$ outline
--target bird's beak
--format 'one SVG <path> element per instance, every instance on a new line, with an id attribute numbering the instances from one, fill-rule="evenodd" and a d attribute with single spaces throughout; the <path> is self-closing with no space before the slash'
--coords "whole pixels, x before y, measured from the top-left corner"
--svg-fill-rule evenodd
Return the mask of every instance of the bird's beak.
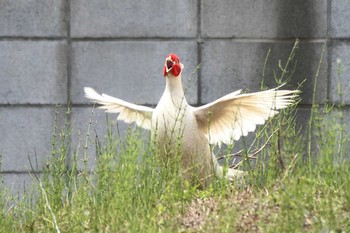
<path id="1" fill-rule="evenodd" d="M 166 73 L 168 73 L 172 68 L 174 64 L 174 63 L 171 59 L 170 57 L 166 59 L 165 68 L 166 66 Z"/>

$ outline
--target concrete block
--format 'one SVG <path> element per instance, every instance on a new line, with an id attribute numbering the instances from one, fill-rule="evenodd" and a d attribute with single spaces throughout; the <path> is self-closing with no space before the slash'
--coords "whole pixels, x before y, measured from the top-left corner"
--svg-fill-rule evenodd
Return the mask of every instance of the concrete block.
<path id="1" fill-rule="evenodd" d="M 110 129 L 114 139 L 113 141 L 116 145 L 116 149 L 119 150 L 121 144 L 124 142 L 129 130 L 133 129 L 140 130 L 146 143 L 150 136 L 149 131 L 139 129 L 133 124 L 129 125 L 116 119 L 118 115 L 116 114 L 107 114 L 102 110 L 98 109 L 94 109 L 91 107 L 80 107 L 78 108 L 73 108 L 72 115 L 73 132 L 72 135 L 72 151 L 75 152 L 78 157 L 78 168 L 83 170 L 85 163 L 88 170 L 94 169 L 96 166 L 96 161 L 98 158 L 98 153 L 96 153 L 96 146 L 98 145 L 102 147 L 108 145 L 107 134 Z M 88 134 L 89 126 L 90 128 L 90 134 Z"/>
<path id="2" fill-rule="evenodd" d="M 349 159 L 350 149 L 349 145 L 350 141 L 350 129 L 349 125 L 350 119 L 350 110 L 345 108 L 343 109 L 338 109 L 334 108 L 329 112 L 324 108 L 320 106 L 318 113 L 313 115 L 319 119 L 317 119 L 318 123 L 313 122 L 312 135 L 312 146 L 311 151 L 313 155 L 319 156 L 323 147 L 332 145 L 322 145 L 322 142 L 320 141 L 320 137 L 327 138 L 328 140 L 332 140 L 332 137 L 336 141 L 333 150 L 336 161 L 339 159 L 340 146 L 342 147 L 341 149 L 344 153 L 345 159 Z M 309 108 L 307 109 L 299 109 L 297 117 L 297 125 L 302 125 L 303 127 L 301 133 L 304 133 L 303 137 L 308 140 L 308 122 L 311 116 L 311 109 Z M 315 131 L 319 131 L 320 130 L 316 135 Z"/>
<path id="3" fill-rule="evenodd" d="M 43 108 L 33 107 L 29 108 L 25 107 L 2 107 L 0 110 L 0 132 L 3 135 L 0 140 L 0 153 L 2 156 L 2 170 L 7 172 L 16 171 L 16 172 L 31 171 L 29 159 L 30 158 L 35 170 L 41 170 L 47 159 L 51 154 L 53 133 L 54 129 L 55 108 Z M 38 162 L 38 166 L 36 166 L 36 162 Z"/>
<path id="4" fill-rule="evenodd" d="M 259 38 L 322 38 L 326 36 L 327 32 L 327 0 L 286 0 L 282 1 L 278 0 L 249 1 L 215 0 L 210 0 L 208 1 L 201 1 L 201 31 L 203 37 L 212 37 Z"/>
<path id="5" fill-rule="evenodd" d="M 195 69 L 197 65 L 197 46 L 195 42 L 171 42 L 167 41 L 157 42 L 139 41 L 141 42 L 108 41 L 110 42 L 73 42 L 72 67 L 72 93 L 73 103 L 90 103 L 84 98 L 83 91 L 84 86 L 94 87 L 98 92 L 102 92 L 133 103 L 154 105 L 157 104 L 165 88 L 165 80 L 163 76 L 163 68 L 166 56 L 171 52 L 177 53 L 185 67 L 183 74 L 183 82 L 186 83 L 191 74 Z M 189 102 L 196 103 L 197 99 L 197 76 L 196 73 L 192 79 L 187 96 Z"/>
<path id="6" fill-rule="evenodd" d="M 350 160 L 350 124 L 349 126 L 350 118 L 350 110 L 349 108 L 345 108 L 335 112 L 333 115 L 333 122 L 335 122 L 336 123 L 330 124 L 330 133 L 336 135 L 336 144 L 334 149 L 335 155 L 337 152 L 339 156 L 340 155 L 345 156 L 342 158 L 336 157 L 335 159 L 339 162 L 344 162 L 340 159 Z M 338 153 L 342 152 L 342 154 Z"/>
<path id="7" fill-rule="evenodd" d="M 350 43 L 346 42 L 334 42 L 331 48 L 332 58 L 331 64 L 330 79 L 330 88 L 329 92 L 331 101 L 335 103 L 341 104 L 345 104 L 350 105 L 350 81 L 349 83 L 350 77 Z"/>
<path id="8" fill-rule="evenodd" d="M 346 151 L 347 159 L 350 159 L 350 124 L 349 126 L 350 118 L 350 109 L 345 109 L 343 110 L 343 114 L 344 118 L 342 119 L 341 117 L 342 122 L 341 122 L 346 131 L 346 135 L 344 135 L 345 144 L 344 145 L 344 151 Z"/>
<path id="9" fill-rule="evenodd" d="M 33 0 L 2 0 L 0 3 L 0 36 L 21 36 L 40 37 L 63 36 L 67 35 L 66 10 L 66 0 L 47 0 L 43 1 Z"/>
<path id="10" fill-rule="evenodd" d="M 107 133 L 107 117 L 103 110 L 98 110 L 91 107 L 85 108 L 72 108 L 72 124 L 73 128 L 72 133 L 72 143 L 71 147 L 73 153 L 68 164 L 72 165 L 74 157 L 72 156 L 77 155 L 78 165 L 79 169 L 83 169 L 85 163 L 89 170 L 95 168 L 97 156 L 96 151 L 96 145 L 97 141 L 102 143 Z M 111 121 L 113 120 L 113 116 L 108 115 L 111 117 Z M 90 133 L 88 132 L 90 129 Z"/>
<path id="11" fill-rule="evenodd" d="M 260 90 L 264 64 L 265 59 L 269 49 L 272 49 L 265 69 L 264 84 L 271 88 L 278 86 L 275 81 L 274 76 L 280 77 L 281 71 L 278 66 L 278 62 L 280 59 L 283 66 L 286 62 L 292 49 L 293 44 L 289 42 L 275 42 L 271 43 L 267 42 L 240 42 L 233 40 L 211 40 L 203 43 L 202 55 L 201 78 L 201 99 L 202 103 L 208 103 L 224 95 L 239 89 L 247 89 L 251 92 Z M 291 79 L 285 88 L 295 88 L 306 79 L 307 79 L 303 86 L 301 95 L 302 103 L 307 104 L 312 103 L 313 84 L 313 78 L 316 72 L 322 50 L 323 43 L 301 43 L 294 60 L 297 61 L 294 71 L 294 63 L 290 63 L 289 73 L 286 75 L 284 80 L 293 72 Z M 318 86 L 316 94 L 316 99 L 319 103 L 324 101 L 327 85 L 327 73 L 326 75 L 327 66 L 323 63 L 318 80 Z"/>
<path id="12" fill-rule="evenodd" d="M 341 38 L 350 37 L 350 27 L 349 23 L 350 13 L 350 1 L 348 0 L 332 0 L 331 3 L 331 13 L 330 11 L 331 17 L 331 37 L 336 38 Z"/>
<path id="13" fill-rule="evenodd" d="M 0 41 L 0 100 L 0 104 L 47 104 L 66 103 L 67 99 L 67 65 L 66 56 L 67 50 L 65 42 L 53 41 Z"/>
<path id="14" fill-rule="evenodd" d="M 3 188 L 0 180 L 0 191 L 3 189 L 7 191 L 6 193 L 14 196 L 19 198 L 23 197 L 24 192 L 31 193 L 34 189 L 33 177 L 28 173 L 5 173 L 7 174 L 2 174 L 1 173 L 0 178 L 3 182 Z M 8 201 L 6 203 L 12 205 L 10 204 L 15 204 L 13 199 L 7 199 L 8 195 L 4 196 L 6 197 L 2 197 L 4 201 Z M 17 200 L 16 197 L 15 200 Z"/>
<path id="15" fill-rule="evenodd" d="M 309 107 L 299 107 L 298 110 L 296 117 L 296 124 L 297 130 L 300 129 L 301 129 L 301 133 L 305 140 L 304 139 L 305 143 L 307 139 L 307 135 L 309 126 L 309 122 L 311 114 L 311 108 Z"/>
<path id="16" fill-rule="evenodd" d="M 350 113 L 349 109 L 344 108 L 342 109 L 333 108 L 331 111 L 320 108 L 319 113 L 320 117 L 318 117 L 317 121 L 313 122 L 312 135 L 312 152 L 318 159 L 322 155 L 326 153 L 334 156 L 335 162 L 339 161 L 339 159 L 344 159 L 348 160 L 350 157 L 350 149 L 349 145 L 350 141 L 350 126 L 349 128 Z M 331 149 L 331 154 L 330 153 L 329 149 Z M 326 150 L 323 148 L 328 148 Z"/>
<path id="17" fill-rule="evenodd" d="M 167 0 L 145 0 L 139 1 L 107 0 L 103 1 L 95 0 L 76 0 L 71 2 L 71 35 L 74 37 L 187 37 L 196 37 L 197 31 L 197 0 L 181 0 L 177 1 Z"/>

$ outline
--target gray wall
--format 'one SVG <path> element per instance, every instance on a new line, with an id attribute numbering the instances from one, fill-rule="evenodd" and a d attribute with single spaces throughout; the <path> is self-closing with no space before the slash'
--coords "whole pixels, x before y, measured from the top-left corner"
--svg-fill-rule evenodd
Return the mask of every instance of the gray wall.
<path id="1" fill-rule="evenodd" d="M 7 185 L 14 184 L 14 189 L 22 187 L 24 181 L 30 180 L 27 173 L 30 168 L 28 158 L 37 156 L 40 168 L 50 154 L 56 105 L 72 102 L 72 113 L 70 118 L 74 127 L 72 137 L 75 147 L 81 137 L 85 137 L 92 106 L 83 97 L 83 87 L 88 86 L 120 98 L 140 104 L 155 105 L 162 94 L 165 80 L 162 76 L 162 69 L 166 55 L 171 52 L 177 53 L 185 65 L 184 76 L 188 78 L 197 65 L 201 63 L 201 68 L 193 75 L 187 97 L 193 105 L 203 104 L 242 87 L 253 91 L 259 90 L 264 62 L 268 49 L 272 51 L 267 64 L 265 82 L 272 87 L 276 85 L 273 80 L 273 73 L 278 71 L 277 60 L 285 63 L 296 37 L 302 41 L 296 55 L 297 65 L 289 88 L 295 87 L 306 78 L 300 107 L 303 117 L 308 113 L 312 98 L 313 80 L 325 41 L 328 35 L 328 47 L 320 70 L 316 100 L 321 104 L 326 97 L 334 102 L 340 101 L 337 88 L 340 82 L 344 92 L 343 99 L 348 110 L 350 103 L 350 80 L 349 76 L 350 62 L 350 0 L 344 0 L 201 0 L 143 0 L 137 1 L 111 0 L 0 0 L 0 148 L 3 176 Z M 97 111 L 92 122 L 100 137 L 104 135 L 105 114 Z M 61 123 L 64 116 L 64 107 L 59 116 Z M 338 72 L 340 66 L 344 71 Z"/>

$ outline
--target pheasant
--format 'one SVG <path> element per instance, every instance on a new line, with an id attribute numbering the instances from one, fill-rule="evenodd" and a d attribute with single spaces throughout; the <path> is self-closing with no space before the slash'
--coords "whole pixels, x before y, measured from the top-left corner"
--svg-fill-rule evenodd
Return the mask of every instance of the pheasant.
<path id="1" fill-rule="evenodd" d="M 133 123 L 147 130 L 151 130 L 151 134 L 161 157 L 171 157 L 180 151 L 180 167 L 183 178 L 193 184 L 205 187 L 211 182 L 214 175 L 221 178 L 225 177 L 231 181 L 238 177 L 242 177 L 245 172 L 231 168 L 226 172 L 218 163 L 211 149 L 210 144 L 218 145 L 230 143 L 255 130 L 257 125 L 261 125 L 269 118 L 277 114 L 279 109 L 283 109 L 294 103 L 294 97 L 298 94 L 299 90 L 280 90 L 276 88 L 264 91 L 242 94 L 240 90 L 233 92 L 205 105 L 198 107 L 191 106 L 187 103 L 182 85 L 181 76 L 184 66 L 177 55 L 170 54 L 166 58 L 163 72 L 166 82 L 164 93 L 155 108 L 133 104 L 105 94 L 100 95 L 93 89 L 89 87 L 84 87 L 85 97 L 96 103 L 100 104 L 99 108 L 109 113 L 120 113 L 117 119 L 129 123 Z"/>

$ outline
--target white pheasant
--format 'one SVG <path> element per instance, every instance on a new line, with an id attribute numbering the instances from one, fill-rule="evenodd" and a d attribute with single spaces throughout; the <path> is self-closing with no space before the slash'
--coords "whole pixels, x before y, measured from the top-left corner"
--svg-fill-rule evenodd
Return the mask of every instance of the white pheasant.
<path id="1" fill-rule="evenodd" d="M 231 93 L 213 102 L 200 107 L 192 107 L 187 103 L 182 85 L 181 74 L 184 67 L 176 54 L 170 54 L 166 59 L 164 67 L 164 76 L 166 80 L 165 90 L 155 109 L 130 103 L 104 94 L 100 95 L 93 88 L 84 87 L 85 97 L 96 103 L 101 104 L 100 108 L 110 113 L 120 113 L 117 119 L 129 123 L 134 123 L 145 129 L 151 130 L 153 139 L 157 145 L 162 156 L 171 156 L 175 154 L 176 145 L 180 145 L 181 169 L 184 179 L 203 187 L 208 185 L 212 179 L 213 175 L 220 177 L 226 176 L 230 180 L 243 175 L 243 171 L 231 169 L 225 175 L 223 169 L 218 163 L 210 148 L 210 144 L 231 143 L 232 139 L 237 140 L 242 136 L 246 136 L 249 132 L 254 131 L 257 125 L 264 124 L 265 120 L 277 114 L 279 109 L 285 108 L 294 102 L 294 97 L 298 94 L 298 90 L 277 90 L 277 88 L 264 91 L 246 94 L 240 94 L 241 90 Z"/>

